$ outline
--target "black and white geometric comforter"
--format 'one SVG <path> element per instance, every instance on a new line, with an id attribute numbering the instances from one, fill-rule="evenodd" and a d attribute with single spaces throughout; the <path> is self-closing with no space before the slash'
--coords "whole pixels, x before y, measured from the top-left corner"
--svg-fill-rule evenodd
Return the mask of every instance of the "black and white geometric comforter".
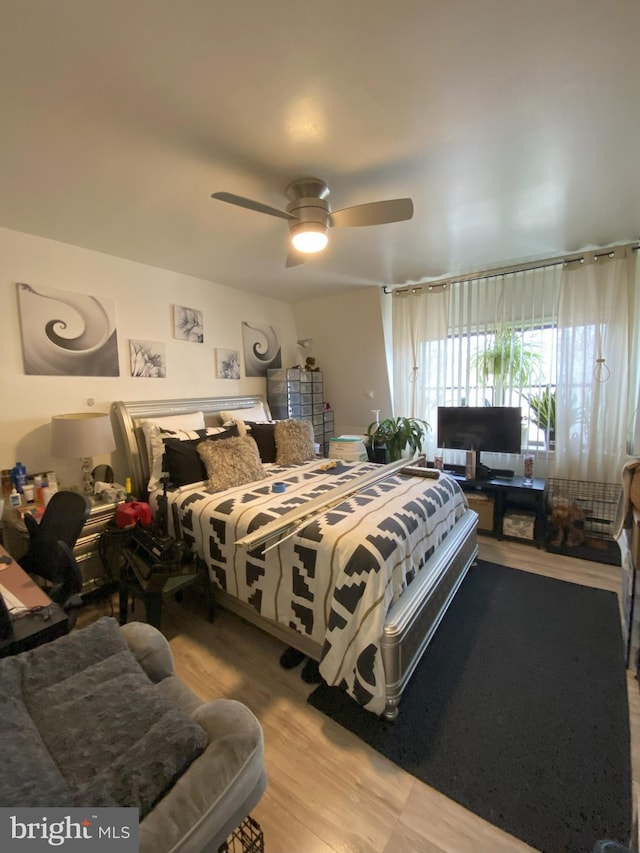
<path id="1" fill-rule="evenodd" d="M 466 498 L 455 480 L 443 475 L 438 481 L 393 474 L 366 487 L 300 524 L 297 530 L 274 548 L 247 550 L 235 541 L 323 494 L 331 501 L 331 490 L 369 471 L 380 471 L 380 467 L 365 463 L 339 463 L 337 468 L 323 473 L 320 460 L 293 467 L 264 466 L 269 475 L 262 481 L 212 494 L 207 492 L 205 483 L 191 484 L 168 494 L 171 502 L 178 504 L 184 537 L 206 562 L 213 582 L 232 596 L 252 605 L 260 614 L 312 639 L 323 647 L 319 670 L 328 684 L 339 685 L 371 712 L 381 714 L 385 704 L 384 672 L 379 647 L 387 612 L 467 508 Z M 285 493 L 273 493 L 270 486 L 277 480 L 288 484 Z"/>

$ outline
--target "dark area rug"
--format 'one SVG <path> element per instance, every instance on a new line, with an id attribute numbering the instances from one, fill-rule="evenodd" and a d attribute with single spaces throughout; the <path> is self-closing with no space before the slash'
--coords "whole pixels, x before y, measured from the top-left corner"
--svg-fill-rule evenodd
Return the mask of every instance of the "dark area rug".
<path id="1" fill-rule="evenodd" d="M 632 818 L 630 740 L 624 653 L 616 594 L 479 561 L 468 573 L 404 693 L 397 721 L 387 722 L 362 709 L 340 690 L 322 684 L 309 696 L 309 702 L 410 773 L 478 815 L 545 853 L 590 853 L 598 839 L 608 838 L 628 844 Z"/>

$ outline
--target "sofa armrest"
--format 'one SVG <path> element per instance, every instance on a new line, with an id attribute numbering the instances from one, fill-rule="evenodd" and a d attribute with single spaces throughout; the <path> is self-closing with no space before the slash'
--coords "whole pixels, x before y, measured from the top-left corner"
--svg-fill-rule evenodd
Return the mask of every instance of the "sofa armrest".
<path id="1" fill-rule="evenodd" d="M 216 850 L 249 813 L 261 798 L 267 783 L 264 762 L 264 746 L 262 729 L 259 722 L 248 708 L 235 700 L 218 699 L 202 705 L 192 716 L 209 732 L 210 742 L 204 753 L 196 759 L 173 787 L 140 824 L 140 853 L 157 853 L 170 850 L 174 853 L 200 853 L 203 849 Z"/>
<path id="2" fill-rule="evenodd" d="M 121 626 L 122 633 L 131 651 L 138 662 L 153 683 L 157 683 L 174 674 L 174 663 L 172 653 L 168 642 L 160 631 L 147 623 L 133 622 Z"/>

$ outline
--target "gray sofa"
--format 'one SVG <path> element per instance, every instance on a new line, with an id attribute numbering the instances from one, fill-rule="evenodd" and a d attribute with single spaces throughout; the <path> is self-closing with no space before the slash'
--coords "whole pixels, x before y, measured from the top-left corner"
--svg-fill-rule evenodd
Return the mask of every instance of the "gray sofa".
<path id="1" fill-rule="evenodd" d="M 139 848 L 142 853 L 192 853 L 217 850 L 257 803 L 266 787 L 262 730 L 255 716 L 240 702 L 222 699 L 205 704 L 175 676 L 170 646 L 160 632 L 145 623 L 131 623 L 120 628 L 114 619 L 103 618 L 83 629 L 25 653 L 0 660 L 0 741 L 4 763 L 0 775 L 0 806 L 134 806 L 140 809 Z"/>

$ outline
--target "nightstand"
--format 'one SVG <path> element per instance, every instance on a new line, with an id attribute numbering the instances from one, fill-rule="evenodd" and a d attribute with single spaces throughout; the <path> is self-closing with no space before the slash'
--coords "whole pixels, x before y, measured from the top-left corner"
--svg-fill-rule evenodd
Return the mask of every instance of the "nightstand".
<path id="1" fill-rule="evenodd" d="M 83 582 L 83 595 L 113 580 L 104 565 L 99 552 L 101 534 L 113 519 L 117 508 L 120 502 L 106 502 L 94 500 L 89 516 L 77 540 L 74 553 L 82 574 Z M 3 517 L 3 533 L 4 545 L 17 561 L 26 552 L 28 543 L 28 533 L 23 520 L 15 510 L 5 509 Z"/>

